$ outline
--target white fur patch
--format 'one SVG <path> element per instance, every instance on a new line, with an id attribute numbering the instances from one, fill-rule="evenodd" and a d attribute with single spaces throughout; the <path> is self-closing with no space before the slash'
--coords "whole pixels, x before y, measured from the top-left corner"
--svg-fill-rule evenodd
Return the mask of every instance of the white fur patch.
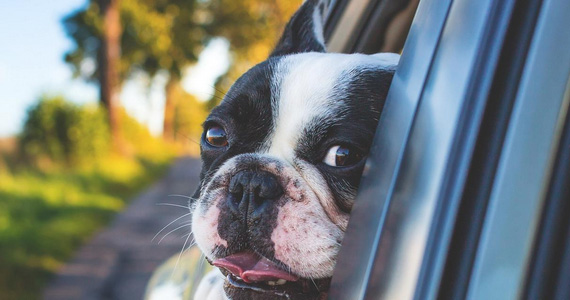
<path id="1" fill-rule="evenodd" d="M 216 205 L 217 203 L 223 197 L 217 197 L 218 201 L 214 200 L 214 201 L 205 212 L 195 211 L 193 215 L 192 222 L 193 233 L 196 243 L 202 251 L 207 257 L 212 258 L 212 252 L 216 246 L 222 246 L 227 247 L 227 241 L 221 238 L 217 229 L 220 210 Z M 196 208 L 200 210 L 200 207 Z"/>
<path id="2" fill-rule="evenodd" d="M 271 235 L 271 240 L 274 242 L 275 258 L 287 265 L 292 272 L 306 278 L 324 278 L 332 276 L 337 254 L 340 247 L 340 243 L 342 239 L 343 233 L 336 225 L 329 221 L 324 211 L 319 202 L 309 198 L 308 201 L 300 202 L 289 201 L 284 206 L 280 208 L 277 218 L 277 225 Z"/>
<path id="3" fill-rule="evenodd" d="M 319 203 L 325 213 L 327 218 L 337 227 L 344 232 L 347 228 L 349 217 L 347 213 L 341 211 L 334 201 L 333 196 L 324 178 L 317 169 L 313 166 L 300 160 L 296 160 L 295 163 L 298 169 L 302 169 L 299 173 L 313 193 L 315 194 L 315 198 Z"/>
<path id="4" fill-rule="evenodd" d="M 274 130 L 265 144 L 268 153 L 274 156 L 279 157 L 291 163 L 295 157 L 293 152 L 303 131 L 311 122 L 317 118 L 332 120 L 336 117 L 343 106 L 343 102 L 333 101 L 335 88 L 341 87 L 349 83 L 351 79 L 341 76 L 352 70 L 359 68 L 380 69 L 395 69 L 399 59 L 399 55 L 391 53 L 383 53 L 372 55 L 355 54 L 311 53 L 303 53 L 288 56 L 281 60 L 277 68 L 280 76 L 275 78 L 272 86 L 278 87 L 278 91 L 274 92 L 278 99 L 273 99 Z"/>

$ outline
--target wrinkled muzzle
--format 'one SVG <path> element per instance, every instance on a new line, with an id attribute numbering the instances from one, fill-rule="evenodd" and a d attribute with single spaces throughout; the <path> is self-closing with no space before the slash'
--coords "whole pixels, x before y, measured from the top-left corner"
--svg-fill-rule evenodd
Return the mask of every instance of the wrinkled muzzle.
<path id="1" fill-rule="evenodd" d="M 348 216 L 338 210 L 324 179 L 313 165 L 300 161 L 290 164 L 273 157 L 259 154 L 245 154 L 234 157 L 223 164 L 203 189 L 193 214 L 193 231 L 198 246 L 214 264 L 246 280 L 291 280 L 298 277 L 322 278 L 331 276 Z"/>

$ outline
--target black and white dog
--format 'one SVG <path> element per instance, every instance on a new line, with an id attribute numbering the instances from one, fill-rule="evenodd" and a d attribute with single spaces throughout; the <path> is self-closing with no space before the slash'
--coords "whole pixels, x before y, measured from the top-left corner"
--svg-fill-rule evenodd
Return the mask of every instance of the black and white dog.
<path id="1" fill-rule="evenodd" d="M 276 48 L 267 60 L 254 67 L 238 79 L 219 106 L 214 109 L 204 124 L 205 129 L 201 143 L 203 166 L 200 186 L 191 205 L 193 211 L 192 224 L 195 241 L 206 257 L 217 269 L 202 280 L 196 299 L 319 299 L 325 298 L 367 156 L 390 83 L 400 55 L 385 53 L 373 55 L 325 53 L 323 34 L 323 17 L 327 10 L 328 0 L 307 0 L 289 22 Z"/>

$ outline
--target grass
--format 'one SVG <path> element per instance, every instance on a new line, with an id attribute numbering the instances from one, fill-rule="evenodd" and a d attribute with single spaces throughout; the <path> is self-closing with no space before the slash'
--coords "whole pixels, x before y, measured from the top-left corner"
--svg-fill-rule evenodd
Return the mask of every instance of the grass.
<path id="1" fill-rule="evenodd" d="M 95 231 L 107 223 L 115 213 L 123 209 L 129 198 L 163 174 L 169 163 L 169 158 L 153 161 L 140 159 L 108 158 L 87 168 L 69 169 L 58 169 L 50 171 L 42 171 L 30 168 L 13 169 L 2 165 L 2 157 L 0 158 L 0 299 L 37 299 L 51 276 L 74 252 L 78 247 L 92 236 Z"/>

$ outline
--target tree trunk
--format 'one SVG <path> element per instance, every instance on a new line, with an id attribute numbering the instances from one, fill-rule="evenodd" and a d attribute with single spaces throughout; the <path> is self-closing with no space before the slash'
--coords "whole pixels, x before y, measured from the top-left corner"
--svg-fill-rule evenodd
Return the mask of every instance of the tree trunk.
<path id="1" fill-rule="evenodd" d="M 175 117 L 176 109 L 176 100 L 175 93 L 180 81 L 178 77 L 171 74 L 168 81 L 165 86 L 165 105 L 164 110 L 163 133 L 163 138 L 168 141 L 174 141 L 176 137 L 174 126 Z"/>
<path id="2" fill-rule="evenodd" d="M 120 150 L 122 146 L 120 123 L 120 106 L 119 93 L 120 81 L 119 77 L 120 47 L 121 30 L 119 4 L 119 0 L 98 0 L 103 20 L 103 33 L 99 57 L 100 85 L 100 100 L 107 111 L 109 120 L 112 142 L 115 149 Z"/>

